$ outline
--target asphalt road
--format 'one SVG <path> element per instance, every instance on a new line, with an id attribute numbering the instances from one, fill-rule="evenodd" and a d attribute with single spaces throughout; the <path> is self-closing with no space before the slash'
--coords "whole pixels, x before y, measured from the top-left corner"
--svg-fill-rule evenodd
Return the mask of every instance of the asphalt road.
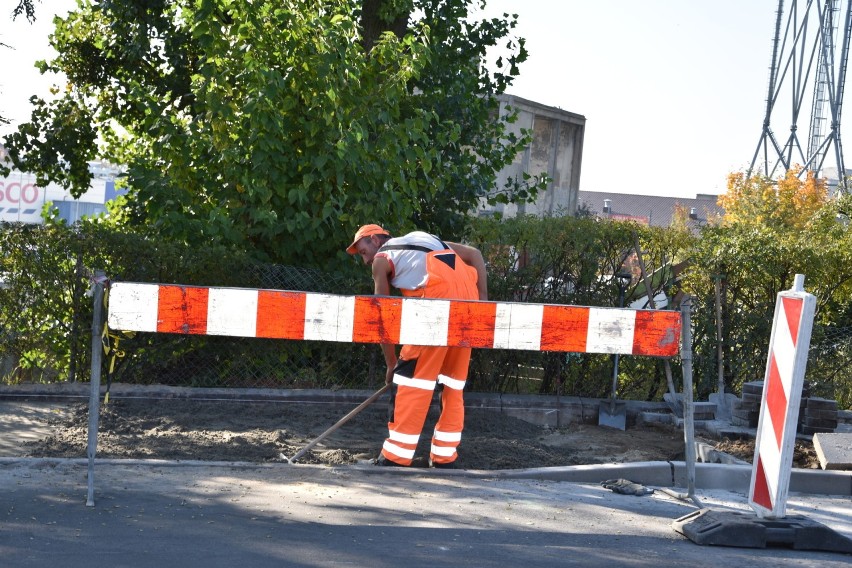
<path id="1" fill-rule="evenodd" d="M 620 495 L 587 480 L 598 475 L 652 480 L 660 476 L 641 464 L 574 475 L 566 473 L 575 468 L 515 471 L 509 476 L 445 470 L 410 470 L 364 466 L 328 467 L 279 463 L 266 465 L 97 459 L 94 481 L 94 507 L 87 507 L 87 460 L 22 458 L 20 444 L 50 433 L 45 416 L 65 411 L 62 403 L 25 403 L 0 401 L 0 566 L 13 568 L 53 566 L 74 567 L 299 567 L 356 566 L 412 568 L 448 564 L 472 566 L 686 566 L 725 565 L 757 567 L 778 565 L 831 567 L 852 565 L 852 555 L 775 547 L 763 549 L 697 545 L 673 529 L 672 521 L 699 509 L 693 502 L 679 500 L 660 490 L 645 496 Z M 787 515 L 801 515 L 852 540 L 852 501 L 848 487 L 838 496 L 819 490 L 790 494 Z M 737 491 L 698 488 L 695 495 L 706 510 L 750 512 L 742 481 L 732 468 L 715 468 L 706 478 L 709 487 L 741 488 Z M 836 476 L 829 485 L 817 474 L 802 485 L 818 489 L 838 486 Z"/>
<path id="2" fill-rule="evenodd" d="M 407 567 L 447 565 L 483 566 L 693 566 L 718 565 L 760 567 L 792 566 L 849 567 L 852 555 L 780 548 L 755 549 L 697 545 L 674 530 L 671 521 L 697 510 L 697 506 L 659 491 L 647 496 L 620 495 L 595 484 L 469 476 L 465 472 L 349 466 L 338 468 L 289 464 L 249 465 L 128 461 L 98 461 L 95 470 L 95 506 L 87 508 L 87 461 L 1 458 L 0 471 L 0 565 L 7 567 L 150 567 L 319 567 L 334 566 Z M 852 539 L 851 498 L 794 494 L 789 499 L 788 514 L 801 514 Z M 747 510 L 745 495 L 727 491 L 696 491 L 703 507 L 721 511 Z"/>

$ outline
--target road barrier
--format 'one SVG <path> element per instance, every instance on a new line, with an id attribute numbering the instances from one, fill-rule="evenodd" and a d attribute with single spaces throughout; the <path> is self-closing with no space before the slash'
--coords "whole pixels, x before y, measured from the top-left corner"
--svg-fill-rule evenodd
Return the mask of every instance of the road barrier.
<path id="1" fill-rule="evenodd" d="M 105 291 L 109 287 L 107 325 L 113 331 L 209 335 L 346 342 L 406 344 L 670 357 L 680 354 L 681 333 L 685 344 L 692 344 L 687 325 L 682 328 L 682 313 L 675 311 L 498 302 L 374 296 L 346 296 L 292 291 L 117 282 L 109 283 L 101 272 L 94 278 L 95 309 L 92 332 L 92 383 L 89 413 L 89 489 L 87 506 L 94 506 L 94 460 L 96 451 L 104 325 L 102 309 Z M 688 446 L 692 445 L 692 405 L 686 405 L 685 434 Z M 684 390 L 690 402 L 692 387 L 691 366 L 684 365 Z M 691 359 L 691 350 L 686 349 L 681 357 Z M 690 496 L 693 490 L 694 473 L 690 478 Z"/>
<path id="2" fill-rule="evenodd" d="M 108 324 L 111 329 L 126 331 L 211 335 L 366 343 L 381 343 L 595 353 L 672 357 L 678 353 L 681 318 L 679 312 L 555 305 L 370 296 L 345 296 L 290 291 L 203 287 L 115 282 L 111 285 Z"/>

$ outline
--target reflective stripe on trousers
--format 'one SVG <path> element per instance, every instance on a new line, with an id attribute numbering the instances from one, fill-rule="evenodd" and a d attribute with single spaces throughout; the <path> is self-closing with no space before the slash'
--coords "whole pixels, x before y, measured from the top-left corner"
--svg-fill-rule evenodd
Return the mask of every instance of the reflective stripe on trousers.
<path id="1" fill-rule="evenodd" d="M 400 360 L 395 370 L 388 427 L 389 433 L 381 451 L 385 458 L 402 465 L 411 465 L 437 384 L 443 385 L 441 395 L 441 414 L 435 427 L 430 450 L 430 458 L 433 463 L 449 463 L 458 459 L 457 448 L 460 443 L 464 420 L 463 388 L 468 369 L 471 349 L 466 348 L 426 347 L 404 346 Z"/>

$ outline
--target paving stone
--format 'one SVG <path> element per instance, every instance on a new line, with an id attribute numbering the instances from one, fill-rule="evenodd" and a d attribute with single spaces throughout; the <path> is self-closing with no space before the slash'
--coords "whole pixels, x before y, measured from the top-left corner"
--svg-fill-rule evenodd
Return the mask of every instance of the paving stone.
<path id="1" fill-rule="evenodd" d="M 731 420 L 731 425 L 741 427 L 750 427 L 751 425 L 749 419 L 743 419 L 732 415 Z"/>
<path id="2" fill-rule="evenodd" d="M 759 405 L 762 401 L 762 394 L 754 394 L 744 393 L 742 399 L 745 405 L 746 404 Z"/>
<path id="3" fill-rule="evenodd" d="M 761 395 L 763 390 L 763 381 L 751 381 L 743 384 L 742 390 L 743 394 L 756 394 Z"/>
<path id="4" fill-rule="evenodd" d="M 836 419 L 814 418 L 807 415 L 804 420 L 804 426 L 809 426 L 826 428 L 830 428 L 833 430 L 837 428 L 838 422 Z"/>
<path id="5" fill-rule="evenodd" d="M 694 402 L 693 407 L 694 420 L 713 420 L 716 416 L 716 404 L 709 402 L 701 401 L 703 402 Z"/>
<path id="6" fill-rule="evenodd" d="M 647 423 L 666 424 L 671 424 L 673 420 L 672 414 L 668 413 L 648 412 L 640 412 L 637 417 L 637 424 Z"/>
<path id="7" fill-rule="evenodd" d="M 817 454 L 822 469 L 827 470 L 852 470 L 852 433 L 816 433 L 813 438 L 814 448 Z"/>
<path id="8" fill-rule="evenodd" d="M 732 416 L 738 418 L 746 420 L 757 420 L 759 417 L 759 410 L 740 409 L 736 409 L 732 411 Z"/>
<path id="9" fill-rule="evenodd" d="M 718 420 L 729 421 L 731 416 L 731 411 L 735 403 L 739 400 L 737 396 L 731 393 L 726 393 L 722 394 L 716 393 L 711 393 L 708 398 L 710 402 L 715 404 L 716 406 L 715 418 Z"/>
<path id="10" fill-rule="evenodd" d="M 809 398 L 805 401 L 805 405 L 808 410 L 832 410 L 837 411 L 837 401 L 820 398 Z"/>
<path id="11" fill-rule="evenodd" d="M 812 418 L 838 420 L 838 410 L 823 410 L 807 409 L 804 416 Z"/>

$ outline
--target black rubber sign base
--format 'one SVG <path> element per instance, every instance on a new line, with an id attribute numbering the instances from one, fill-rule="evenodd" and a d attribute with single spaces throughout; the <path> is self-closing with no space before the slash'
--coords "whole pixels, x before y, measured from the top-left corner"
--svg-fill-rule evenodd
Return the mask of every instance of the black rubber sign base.
<path id="1" fill-rule="evenodd" d="M 754 548 L 783 547 L 801 550 L 816 550 L 852 554 L 852 540 L 821 524 L 799 515 L 789 515 L 782 519 L 761 519 L 754 513 L 731 511 L 713 511 L 709 509 L 701 509 L 673 521 L 672 528 L 699 545 L 711 545 Z"/>

